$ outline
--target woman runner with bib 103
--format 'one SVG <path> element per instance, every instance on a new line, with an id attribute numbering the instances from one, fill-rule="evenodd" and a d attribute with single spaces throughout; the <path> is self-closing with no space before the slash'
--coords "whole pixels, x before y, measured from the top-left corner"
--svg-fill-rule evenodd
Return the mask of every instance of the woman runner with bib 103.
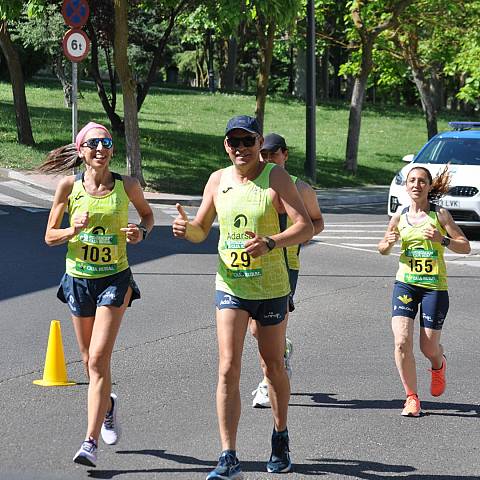
<path id="1" fill-rule="evenodd" d="M 46 230 L 45 241 L 50 247 L 67 243 L 66 270 L 56 296 L 69 306 L 80 351 L 89 379 L 87 433 L 84 441 L 72 460 L 77 463 L 95 467 L 97 455 L 97 445 L 100 432 L 105 443 L 112 445 L 118 442 L 119 436 L 117 413 L 118 409 L 118 398 L 111 391 L 111 355 L 125 310 L 140 294 L 129 267 L 125 243 L 135 244 L 143 241 L 154 226 L 153 214 L 137 179 L 110 172 L 109 165 L 113 150 L 113 142 L 110 134 L 104 126 L 90 122 L 77 134 L 75 145 L 68 145 L 52 151 L 38 170 L 48 173 L 66 172 L 84 163 L 85 172 L 64 177 L 60 182 L 56 190 Z M 131 201 L 141 219 L 139 224 L 128 223 L 128 206 Z M 69 227 L 62 228 L 62 221 L 66 208 L 70 216 Z"/>
<path id="2" fill-rule="evenodd" d="M 401 250 L 398 269 L 392 295 L 392 327 L 395 344 L 395 362 L 406 393 L 406 401 L 401 415 L 417 417 L 421 415 L 421 405 L 418 397 L 416 367 L 413 351 L 413 342 L 414 320 L 420 305 L 420 349 L 431 364 L 431 380 L 430 393 L 436 397 L 444 393 L 446 385 L 446 360 L 443 347 L 440 343 L 441 332 L 449 307 L 446 266 L 444 259 L 445 247 L 458 254 L 470 254 L 470 246 L 469 242 L 448 211 L 432 203 L 448 193 L 450 180 L 447 167 L 434 179 L 425 167 L 414 167 L 409 172 L 406 179 L 406 189 L 411 201 L 410 205 L 392 217 L 384 237 L 378 244 L 378 251 L 383 255 L 389 254 L 397 240 L 401 239 Z"/>

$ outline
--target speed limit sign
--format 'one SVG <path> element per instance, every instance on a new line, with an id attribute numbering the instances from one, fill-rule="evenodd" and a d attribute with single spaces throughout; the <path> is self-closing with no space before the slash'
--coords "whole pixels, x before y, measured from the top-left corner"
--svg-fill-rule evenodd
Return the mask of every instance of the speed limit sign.
<path id="1" fill-rule="evenodd" d="M 80 62 L 85 59 L 89 52 L 90 46 L 90 40 L 84 31 L 80 29 L 69 29 L 64 37 L 62 44 L 64 52 L 67 58 L 74 62 Z"/>

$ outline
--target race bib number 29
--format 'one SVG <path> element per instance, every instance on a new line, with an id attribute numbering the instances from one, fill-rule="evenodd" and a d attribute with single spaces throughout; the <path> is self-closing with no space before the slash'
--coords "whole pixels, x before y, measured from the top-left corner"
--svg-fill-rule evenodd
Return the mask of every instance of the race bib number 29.
<path id="1" fill-rule="evenodd" d="M 227 267 L 229 276 L 233 278 L 258 277 L 262 275 L 261 260 L 260 258 L 253 258 L 249 253 L 244 250 L 244 241 L 225 241 L 224 257 Z"/>

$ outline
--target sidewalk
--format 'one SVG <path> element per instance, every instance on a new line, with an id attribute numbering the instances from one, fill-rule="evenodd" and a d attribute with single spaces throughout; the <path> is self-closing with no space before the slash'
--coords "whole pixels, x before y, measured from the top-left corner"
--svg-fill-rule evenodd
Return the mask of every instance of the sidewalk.
<path id="1" fill-rule="evenodd" d="M 388 194 L 388 186 L 368 186 L 366 187 L 349 187 L 332 189 L 326 188 L 317 189 L 316 192 L 320 207 L 325 206 L 357 205 L 375 203 L 380 203 L 387 204 Z M 46 175 L 36 173 L 28 171 L 20 171 L 3 168 L 0 168 L 0 177 L 13 179 L 45 190 L 51 192 L 55 191 L 56 187 L 62 176 Z M 178 202 L 186 206 L 200 206 L 202 196 L 197 195 L 175 194 L 159 192 L 145 192 L 145 198 L 151 203 L 173 205 Z"/>

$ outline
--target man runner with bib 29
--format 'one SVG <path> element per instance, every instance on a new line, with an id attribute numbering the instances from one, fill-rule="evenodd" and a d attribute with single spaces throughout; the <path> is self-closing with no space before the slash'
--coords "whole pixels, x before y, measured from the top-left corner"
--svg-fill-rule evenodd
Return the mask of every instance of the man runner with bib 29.
<path id="1" fill-rule="evenodd" d="M 258 323 L 258 346 L 267 377 L 274 424 L 271 442 L 272 449 L 266 470 L 275 473 L 289 472 L 292 468 L 289 453 L 289 438 L 287 428 L 287 415 L 290 392 L 289 380 L 284 365 L 286 321 L 290 289 L 288 271 L 283 249 L 290 245 L 297 245 L 308 241 L 313 235 L 312 224 L 297 190 L 289 175 L 283 168 L 260 161 L 260 153 L 263 143 L 263 137 L 257 121 L 251 117 L 243 115 L 231 118 L 227 125 L 224 147 L 233 165 L 215 172 L 210 177 L 205 188 L 202 203 L 194 220 L 189 221 L 182 207 L 177 204 L 179 215 L 173 223 L 174 235 L 196 243 L 206 238 L 217 215 L 220 228 L 220 237 L 218 245 L 219 261 L 216 279 L 216 317 L 219 352 L 219 366 L 217 392 L 217 411 L 222 448 L 222 452 L 217 467 L 207 476 L 207 480 L 236 479 L 243 477 L 236 453 L 236 439 L 241 407 L 239 384 L 243 346 L 250 316 Z M 293 224 L 281 233 L 278 215 L 283 205 Z"/>

